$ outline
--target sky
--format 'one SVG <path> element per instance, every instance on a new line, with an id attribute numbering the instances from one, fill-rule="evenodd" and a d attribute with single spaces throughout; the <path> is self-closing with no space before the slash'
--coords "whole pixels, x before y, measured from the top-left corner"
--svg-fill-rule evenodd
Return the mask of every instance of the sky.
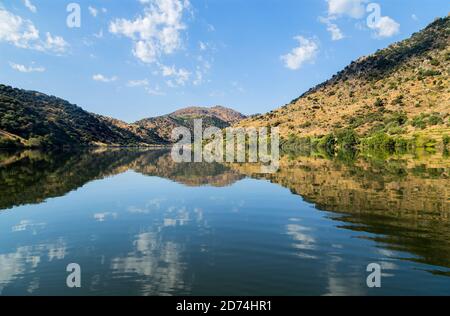
<path id="1" fill-rule="evenodd" d="M 0 0 L 0 83 L 24 89 L 34 90 L 60 97 L 80 106 L 88 111 L 132 122 L 143 118 L 167 114 L 182 107 L 223 105 L 247 114 L 265 113 L 286 104 L 317 84 L 326 80 L 354 60 L 403 39 L 420 30 L 437 18 L 446 16 L 450 11 L 449 0 L 381 0 L 372 2 L 368 0 L 81 0 L 77 1 L 53 0 Z"/>

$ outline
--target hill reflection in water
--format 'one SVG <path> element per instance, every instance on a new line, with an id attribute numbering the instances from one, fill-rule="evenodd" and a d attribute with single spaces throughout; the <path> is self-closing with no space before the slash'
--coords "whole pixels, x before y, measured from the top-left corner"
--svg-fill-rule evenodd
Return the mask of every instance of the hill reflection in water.
<path id="1" fill-rule="evenodd" d="M 399 259 L 422 264 L 421 268 L 435 275 L 450 276 L 450 213 L 449 179 L 450 167 L 448 158 L 436 155 L 402 156 L 379 160 L 360 157 L 348 162 L 311 156 L 291 158 L 283 156 L 278 174 L 258 175 L 259 166 L 247 164 L 210 164 L 206 163 L 178 164 L 173 162 L 167 150 L 148 151 L 132 150 L 87 150 L 76 152 L 42 152 L 36 151 L 0 152 L 0 212 L 14 212 L 18 206 L 43 203 L 50 198 L 61 197 L 84 186 L 92 181 L 114 176 L 130 171 L 146 176 L 167 179 L 187 187 L 209 187 L 217 189 L 234 186 L 243 179 L 263 180 L 288 189 L 320 212 L 324 211 L 327 218 L 333 221 L 336 229 L 355 232 L 358 237 L 374 242 L 381 251 L 395 253 Z M 137 265 L 142 273 L 155 276 L 147 270 L 149 262 L 158 267 L 152 252 L 162 250 L 152 243 L 161 238 L 158 231 L 141 233 L 135 244 L 136 250 L 128 255 L 115 258 L 112 263 L 113 269 L 128 273 L 135 271 Z M 299 242 L 298 248 L 303 256 L 310 247 L 310 243 L 317 240 L 305 233 L 309 231 L 304 222 L 301 226 L 292 218 L 293 222 L 287 225 L 288 236 Z M 171 241 L 165 244 L 163 257 L 168 258 L 176 253 L 178 264 L 166 268 L 177 270 L 178 279 L 183 279 L 182 271 L 185 267 L 181 261 L 179 245 Z M 160 283 L 163 289 L 178 288 L 186 289 L 182 283 Z M 115 214 L 101 213 L 100 221 Z M 150 288 L 149 293 L 157 293 L 161 288 Z M 249 209 L 249 213 L 258 215 L 257 210 Z M 208 226 L 202 216 L 201 222 Z M 270 230 L 265 222 L 263 228 Z M 138 259 L 143 252 L 146 257 Z M 178 192 L 172 192 L 175 199 Z M 177 221 L 188 216 L 184 214 Z M 148 249 L 144 253 L 140 248 Z"/>

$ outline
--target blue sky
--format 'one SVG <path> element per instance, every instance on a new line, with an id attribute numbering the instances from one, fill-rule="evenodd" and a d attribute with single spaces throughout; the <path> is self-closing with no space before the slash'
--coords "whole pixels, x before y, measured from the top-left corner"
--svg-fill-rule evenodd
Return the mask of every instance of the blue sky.
<path id="1" fill-rule="evenodd" d="M 67 22 L 68 15 L 67 6 L 73 1 L 35 0 L 0 0 L 0 82 L 20 88 L 36 90 L 61 97 L 89 111 L 118 118 L 130 122 L 146 117 L 165 114 L 182 107 L 223 105 L 231 107 L 246 114 L 263 113 L 288 103 L 311 87 L 325 80 L 354 60 L 407 37 L 423 28 L 437 17 L 446 16 L 450 9 L 448 0 L 387 0 L 372 2 L 364 0 L 107 0 L 86 0 L 74 1 L 80 8 L 80 27 L 69 28 Z"/>

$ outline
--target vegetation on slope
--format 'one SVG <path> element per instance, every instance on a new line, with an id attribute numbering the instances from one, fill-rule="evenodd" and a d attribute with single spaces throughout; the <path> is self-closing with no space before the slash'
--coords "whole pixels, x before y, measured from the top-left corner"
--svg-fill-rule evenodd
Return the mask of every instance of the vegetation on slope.
<path id="1" fill-rule="evenodd" d="M 237 125 L 246 127 L 279 126 L 285 145 L 293 147 L 312 143 L 327 147 L 339 146 L 344 147 L 361 146 L 371 148 L 390 148 L 414 146 L 442 146 L 450 133 L 450 87 L 449 83 L 450 67 L 450 16 L 435 21 L 422 31 L 403 41 L 395 44 L 370 56 L 361 58 L 350 65 L 327 81 L 310 90 L 299 98 L 277 110 L 245 120 Z"/>
<path id="2" fill-rule="evenodd" d="M 162 145 L 171 143 L 171 133 L 173 128 L 183 126 L 193 130 L 194 119 L 203 119 L 203 127 L 215 126 L 219 128 L 224 128 L 240 121 L 244 116 L 236 111 L 222 107 L 204 108 L 194 107 L 183 109 L 165 116 L 147 119 L 131 124 L 115 119 L 87 112 L 79 107 L 59 98 L 32 91 L 28 91 L 0 85 L 0 148 L 15 147 L 69 147 L 92 146 L 137 146 Z"/>
<path id="3" fill-rule="evenodd" d="M 239 122 L 245 118 L 243 114 L 228 108 L 220 106 L 210 108 L 196 107 L 191 107 L 185 108 L 164 116 L 153 118 L 144 119 L 135 123 L 136 124 L 146 129 L 150 129 L 155 130 L 159 137 L 168 142 L 174 142 L 171 138 L 173 129 L 179 127 L 185 127 L 193 132 L 195 119 L 202 119 L 204 128 L 213 126 L 223 129 Z"/>
<path id="4" fill-rule="evenodd" d="M 154 134 L 139 135 L 127 126 L 120 125 L 85 111 L 79 107 L 59 98 L 32 91 L 17 89 L 0 84 L 0 147 L 7 147 L 23 146 L 28 147 L 51 147 L 74 146 L 107 145 L 113 146 L 155 144 L 163 141 Z"/>

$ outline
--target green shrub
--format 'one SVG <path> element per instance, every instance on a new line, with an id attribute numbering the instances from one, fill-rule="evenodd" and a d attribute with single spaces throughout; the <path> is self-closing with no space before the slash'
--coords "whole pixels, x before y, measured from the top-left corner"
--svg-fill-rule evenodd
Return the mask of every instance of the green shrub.
<path id="1" fill-rule="evenodd" d="M 320 139 L 319 144 L 319 146 L 328 149 L 334 149 L 336 145 L 336 140 L 334 135 L 333 134 L 329 134 Z"/>
<path id="2" fill-rule="evenodd" d="M 403 95 L 400 95 L 396 97 L 392 102 L 393 105 L 403 105 L 403 101 L 404 97 Z"/>
<path id="3" fill-rule="evenodd" d="M 363 140 L 363 146 L 372 149 L 381 149 L 394 150 L 395 148 L 395 141 L 385 133 L 381 132 L 377 132 L 379 133 L 376 133 L 372 136 Z"/>
<path id="4" fill-rule="evenodd" d="M 440 64 L 440 62 L 438 60 L 434 59 L 433 58 L 430 62 L 431 65 L 434 66 L 439 66 Z"/>
<path id="5" fill-rule="evenodd" d="M 423 114 L 422 114 L 418 116 L 414 118 L 413 118 L 412 122 L 412 126 L 419 128 L 424 129 L 427 127 L 427 123 Z"/>
<path id="6" fill-rule="evenodd" d="M 397 124 L 399 126 L 401 126 L 407 123 L 408 119 L 406 113 L 402 112 L 396 112 L 385 122 L 388 123 L 393 122 Z"/>
<path id="7" fill-rule="evenodd" d="M 307 128 L 312 126 L 312 123 L 310 122 L 305 122 L 305 123 L 300 125 L 299 127 L 302 128 Z"/>
<path id="8" fill-rule="evenodd" d="M 419 79 L 422 78 L 426 77 L 430 77 L 434 76 L 441 75 L 441 72 L 436 70 L 429 69 L 423 70 L 425 69 L 420 69 L 419 72 Z"/>
<path id="9" fill-rule="evenodd" d="M 445 123 L 444 122 L 442 118 L 441 118 L 439 114 L 432 114 L 428 119 L 428 123 L 432 126 Z"/>
<path id="10" fill-rule="evenodd" d="M 346 130 L 341 130 L 336 132 L 336 136 L 337 142 L 341 147 L 346 148 L 352 148 L 356 147 L 359 143 L 359 137 L 357 133 L 354 130 L 350 129 L 344 129 Z"/>
<path id="11" fill-rule="evenodd" d="M 310 149 L 311 147 L 311 139 L 310 137 L 300 138 L 293 134 L 291 134 L 288 138 L 281 141 L 281 149 L 283 153 L 287 153 L 290 154 L 299 152 L 303 152 L 306 149 Z"/>
<path id="12" fill-rule="evenodd" d="M 384 106 L 384 102 L 381 98 L 377 98 L 374 104 L 375 107 L 380 107 Z"/>
<path id="13" fill-rule="evenodd" d="M 405 129 L 399 126 L 395 126 L 388 129 L 389 134 L 394 135 L 399 135 L 404 133 L 405 131 Z"/>
<path id="14" fill-rule="evenodd" d="M 443 138 L 443 143 L 446 148 L 450 143 L 450 136 L 448 135 L 444 135 Z"/>

